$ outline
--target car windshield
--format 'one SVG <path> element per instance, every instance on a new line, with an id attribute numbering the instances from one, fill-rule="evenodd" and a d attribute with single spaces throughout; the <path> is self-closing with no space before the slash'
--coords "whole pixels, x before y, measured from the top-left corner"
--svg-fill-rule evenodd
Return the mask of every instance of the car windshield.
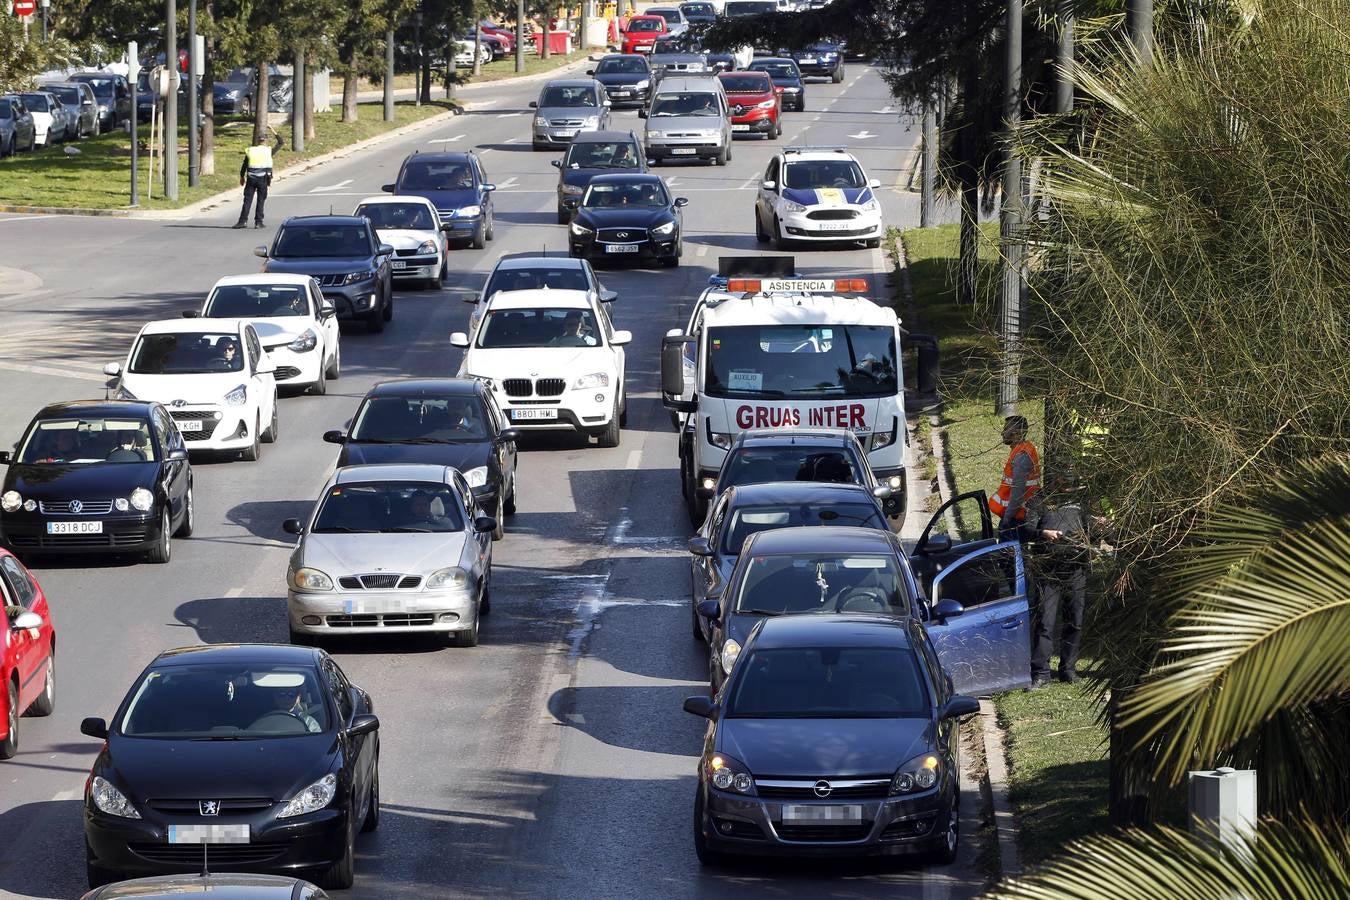
<path id="1" fill-rule="evenodd" d="M 134 374 L 156 375 L 213 373 L 217 372 L 240 371 L 244 368 L 238 333 L 197 332 L 162 333 L 141 336 L 132 354 L 129 371 Z"/>
<path id="2" fill-rule="evenodd" d="M 492 273 L 484 293 L 487 298 L 500 291 L 512 291 L 542 289 L 543 288 L 587 291 L 590 287 L 585 272 L 579 268 L 552 266 L 541 266 L 525 268 L 499 268 Z"/>
<path id="3" fill-rule="evenodd" d="M 639 165 L 637 148 L 632 141 L 587 141 L 571 144 L 563 160 L 563 168 L 635 168 Z"/>
<path id="4" fill-rule="evenodd" d="M 311 530 L 314 534 L 331 533 L 447 533 L 463 531 L 465 527 L 459 504 L 455 500 L 451 486 L 428 482 L 370 482 L 333 485 L 323 500 Z"/>
<path id="5" fill-rule="evenodd" d="M 469 162 L 452 162 L 414 161 L 407 164 L 403 170 L 399 186 L 400 191 L 445 191 L 470 189 L 475 185 Z"/>
<path id="6" fill-rule="evenodd" d="M 777 447 L 744 447 L 730 455 L 726 461 L 719 479 L 719 489 L 742 485 L 787 481 L 797 481 L 862 484 L 863 476 L 852 454 L 839 450 L 825 450 L 797 445 Z"/>
<path id="7" fill-rule="evenodd" d="M 431 210 L 422 204 L 412 203 L 375 203 L 360 205 L 354 214 L 368 218 L 376 229 L 393 230 L 413 230 L 430 231 L 435 229 Z"/>
<path id="8" fill-rule="evenodd" d="M 641 57 L 620 56 L 607 58 L 601 61 L 596 70 L 596 75 L 609 74 L 644 74 L 649 70 L 646 63 Z"/>
<path id="9" fill-rule="evenodd" d="M 830 188 L 859 189 L 867 186 L 867 182 L 860 167 L 853 160 L 807 160 L 790 163 L 784 166 L 784 187 L 791 189 L 807 189 Z"/>
<path id="10" fill-rule="evenodd" d="M 597 346 L 599 342 L 598 332 L 592 312 L 588 309 L 561 308 L 557 309 L 512 309 L 491 311 L 486 317 L 479 334 L 478 347 L 488 349 L 531 347 L 578 347 Z"/>
<path id="11" fill-rule="evenodd" d="M 221 81 L 228 83 L 242 83 L 251 81 L 253 76 L 253 71 L 251 67 L 233 68 Z"/>
<path id="12" fill-rule="evenodd" d="M 734 17 L 757 15 L 777 12 L 777 3 L 772 0 L 732 0 L 724 4 L 723 14 L 729 18 Z"/>
<path id="13" fill-rule="evenodd" d="M 715 95 L 710 92 L 666 93 L 659 94 L 654 98 L 649 115 L 650 118 L 671 117 L 719 117 L 720 111 Z"/>
<path id="14" fill-rule="evenodd" d="M 747 71 L 764 71 L 774 78 L 793 79 L 799 77 L 799 71 L 794 63 L 786 62 L 755 62 L 747 67 Z"/>
<path id="15" fill-rule="evenodd" d="M 114 88 L 114 80 L 106 78 L 79 78 L 77 80 L 90 86 L 95 96 L 101 99 L 112 97 Z"/>
<path id="16" fill-rule="evenodd" d="M 240 284 L 217 286 L 207 301 L 203 315 L 212 318 L 246 318 L 301 317 L 309 314 L 306 285 L 296 284 Z"/>
<path id="17" fill-rule="evenodd" d="M 404 397 L 396 396 L 367 398 L 358 412 L 351 430 L 351 440 L 381 443 L 412 443 L 479 442 L 488 439 L 489 424 L 482 400 L 474 395 L 441 397 Z"/>
<path id="18" fill-rule="evenodd" d="M 550 86 L 545 88 L 538 102 L 539 108 L 597 108 L 599 104 L 596 92 L 591 86 Z"/>
<path id="19" fill-rule="evenodd" d="M 760 397 L 862 397 L 895 395 L 898 390 L 896 341 L 894 328 L 882 326 L 848 325 L 752 325 L 744 326 L 722 326 L 708 330 L 707 347 L 706 393 L 715 396 Z"/>
<path id="20" fill-rule="evenodd" d="M 665 19 L 668 24 L 680 22 L 682 17 L 678 10 L 666 9 L 648 8 L 645 12 L 646 15 L 655 15 Z"/>
<path id="21" fill-rule="evenodd" d="M 61 100 L 63 104 L 77 104 L 81 102 L 80 92 L 77 88 L 68 86 L 54 86 L 49 88 L 49 92 L 53 93 Z"/>
<path id="22" fill-rule="evenodd" d="M 802 526 L 848 526 L 886 529 L 887 525 L 875 503 L 823 501 L 813 503 L 756 505 L 731 509 L 727 527 L 723 529 L 720 553 L 733 557 L 740 553 L 746 539 L 754 533 L 780 528 Z"/>
<path id="23" fill-rule="evenodd" d="M 149 671 L 134 688 L 118 728 L 123 736 L 152 739 L 202 740 L 254 740 L 302 736 L 330 731 L 330 716 L 315 672 L 308 668 L 255 664 L 166 666 Z"/>
<path id="24" fill-rule="evenodd" d="M 21 96 L 26 106 L 33 112 L 46 112 L 50 111 L 48 98 L 42 94 L 25 93 Z"/>
<path id="25" fill-rule="evenodd" d="M 9 119 L 13 117 L 11 105 L 10 101 L 6 99 L 0 99 L 0 119 Z"/>
<path id="26" fill-rule="evenodd" d="M 328 226 L 306 225 L 289 225 L 280 230 L 270 256 L 282 258 L 292 257 L 305 258 L 335 258 L 370 257 L 372 252 L 366 229 L 359 225 L 336 225 Z"/>
<path id="27" fill-rule="evenodd" d="M 740 584 L 735 608 L 737 612 L 771 615 L 813 613 L 873 613 L 903 615 L 910 613 L 909 594 L 896 557 L 888 554 L 803 553 L 758 556 L 750 560 Z"/>
<path id="28" fill-rule="evenodd" d="M 913 652 L 909 647 L 866 647 L 756 648 L 744 662 L 728 701 L 727 716 L 737 718 L 927 718 L 932 707 Z"/>
<path id="29" fill-rule="evenodd" d="M 637 207 L 655 208 L 669 205 L 669 201 L 661 184 L 656 181 L 626 182 L 608 182 L 598 183 L 593 181 L 588 187 L 581 206 L 589 208 L 614 208 Z"/>
<path id="30" fill-rule="evenodd" d="M 756 74 L 737 73 L 720 76 L 724 89 L 729 93 L 764 93 L 772 90 L 771 79 L 765 74 Z"/>
<path id="31" fill-rule="evenodd" d="M 127 462 L 155 462 L 156 456 L 148 422 L 142 419 L 83 417 L 38 420 L 30 429 L 16 457 L 23 464 Z"/>
<path id="32" fill-rule="evenodd" d="M 627 31 L 632 32 L 654 32 L 664 30 L 664 19 L 652 18 L 646 19 L 638 18 L 631 20 L 628 24 Z"/>
<path id="33" fill-rule="evenodd" d="M 684 3 L 680 5 L 680 9 L 686 16 L 711 17 L 716 16 L 715 7 L 710 3 L 695 2 L 697 3 Z"/>

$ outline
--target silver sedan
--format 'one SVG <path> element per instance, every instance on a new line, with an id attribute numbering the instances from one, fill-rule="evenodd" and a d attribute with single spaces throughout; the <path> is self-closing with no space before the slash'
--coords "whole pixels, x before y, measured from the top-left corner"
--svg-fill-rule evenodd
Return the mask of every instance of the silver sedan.
<path id="1" fill-rule="evenodd" d="M 481 617 L 489 608 L 493 519 L 476 514 L 472 491 L 462 474 L 454 468 L 436 465 L 402 464 L 339 468 L 327 482 L 307 523 L 293 518 L 282 523 L 286 532 L 300 535 L 288 569 L 288 616 L 292 643 L 303 643 L 336 635 L 432 632 L 442 634 L 460 648 L 476 645 Z"/>

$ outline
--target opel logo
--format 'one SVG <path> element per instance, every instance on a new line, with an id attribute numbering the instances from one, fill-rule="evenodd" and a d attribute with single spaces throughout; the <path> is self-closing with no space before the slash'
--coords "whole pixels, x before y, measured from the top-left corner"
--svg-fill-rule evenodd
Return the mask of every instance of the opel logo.
<path id="1" fill-rule="evenodd" d="M 199 801 L 199 811 L 202 816 L 218 816 L 220 809 L 220 801 L 207 800 Z"/>
<path id="2" fill-rule="evenodd" d="M 173 407 L 178 408 L 184 407 L 188 402 L 180 398 L 172 401 L 169 405 Z"/>
<path id="3" fill-rule="evenodd" d="M 82 512 L 83 506 L 82 501 L 78 500 L 72 500 L 69 504 L 69 511 L 76 514 Z"/>
<path id="4" fill-rule="evenodd" d="M 814 794 L 818 797 L 823 798 L 829 797 L 833 790 L 832 786 L 828 781 L 820 780 L 814 784 L 813 789 Z"/>

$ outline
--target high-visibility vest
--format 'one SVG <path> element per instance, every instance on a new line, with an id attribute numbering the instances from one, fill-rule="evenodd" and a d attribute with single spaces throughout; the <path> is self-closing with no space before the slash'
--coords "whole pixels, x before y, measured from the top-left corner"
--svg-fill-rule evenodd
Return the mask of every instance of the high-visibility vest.
<path id="1" fill-rule="evenodd" d="M 247 166 L 250 171 L 265 171 L 270 172 L 273 166 L 272 152 L 270 146 L 264 145 L 252 145 L 245 149 Z"/>
<path id="2" fill-rule="evenodd" d="M 1038 454 L 1034 444 L 1028 441 L 1024 441 L 1012 447 L 1006 461 L 1000 486 L 996 494 L 988 499 L 989 507 L 995 517 L 1002 518 L 1011 498 L 1014 477 L 1013 462 L 1017 455 L 1025 452 L 1031 460 L 1032 468 L 1028 474 L 1022 504 L 1014 514 L 1014 519 L 1020 521 L 1025 519 L 1025 510 L 1031 499 L 1039 490 L 1041 479 L 1041 472 Z"/>

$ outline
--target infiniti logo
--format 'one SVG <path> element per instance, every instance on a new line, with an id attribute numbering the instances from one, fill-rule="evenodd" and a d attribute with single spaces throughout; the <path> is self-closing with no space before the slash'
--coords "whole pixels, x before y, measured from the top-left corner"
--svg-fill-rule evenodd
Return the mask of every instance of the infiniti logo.
<path id="1" fill-rule="evenodd" d="M 815 783 L 813 787 L 813 791 L 817 797 L 824 798 L 829 797 L 833 790 L 832 786 L 828 781 L 822 780 Z"/>
<path id="2" fill-rule="evenodd" d="M 621 239 L 626 239 L 631 235 L 627 232 L 616 232 L 616 236 Z"/>
<path id="3" fill-rule="evenodd" d="M 218 816 L 220 808 L 220 801 L 214 801 L 204 800 L 199 802 L 199 811 L 202 816 Z"/>
<path id="4" fill-rule="evenodd" d="M 69 511 L 76 514 L 82 512 L 83 506 L 82 501 L 78 500 L 72 500 L 69 504 Z"/>

